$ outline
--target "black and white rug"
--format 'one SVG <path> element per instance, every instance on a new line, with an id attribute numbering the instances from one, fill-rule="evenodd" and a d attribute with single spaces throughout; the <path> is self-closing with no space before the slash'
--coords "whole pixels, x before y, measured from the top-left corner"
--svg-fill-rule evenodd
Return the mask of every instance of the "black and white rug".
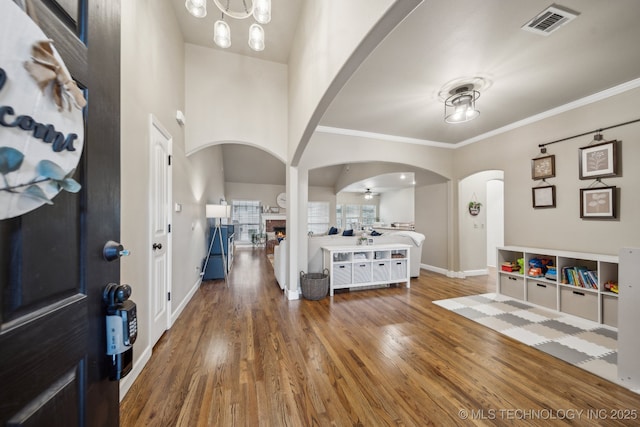
<path id="1" fill-rule="evenodd" d="M 436 301 L 435 304 L 490 328 L 519 341 L 627 388 L 627 384 L 620 382 L 617 377 L 617 329 L 574 316 L 536 306 L 495 293 L 477 295 Z M 631 390 L 640 394 L 640 388 Z"/>

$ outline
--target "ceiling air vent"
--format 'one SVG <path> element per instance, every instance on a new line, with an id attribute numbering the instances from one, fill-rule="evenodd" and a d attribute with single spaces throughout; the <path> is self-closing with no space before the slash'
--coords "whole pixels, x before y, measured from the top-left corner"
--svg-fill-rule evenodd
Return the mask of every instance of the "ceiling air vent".
<path id="1" fill-rule="evenodd" d="M 550 34 L 559 28 L 577 17 L 578 13 L 569 10 L 553 4 L 521 27 L 524 30 L 546 36 Z"/>

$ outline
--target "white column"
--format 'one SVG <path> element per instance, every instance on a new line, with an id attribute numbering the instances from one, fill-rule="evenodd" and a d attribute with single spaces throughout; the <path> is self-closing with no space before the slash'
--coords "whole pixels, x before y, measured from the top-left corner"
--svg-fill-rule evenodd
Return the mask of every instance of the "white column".
<path id="1" fill-rule="evenodd" d="M 299 268 L 299 255 L 303 243 L 306 251 L 306 233 L 302 236 L 300 235 L 299 194 L 299 175 L 297 167 L 287 166 L 286 171 L 287 205 L 287 236 L 286 271 L 287 297 L 291 300 L 299 299 L 299 273 L 301 270 Z"/>

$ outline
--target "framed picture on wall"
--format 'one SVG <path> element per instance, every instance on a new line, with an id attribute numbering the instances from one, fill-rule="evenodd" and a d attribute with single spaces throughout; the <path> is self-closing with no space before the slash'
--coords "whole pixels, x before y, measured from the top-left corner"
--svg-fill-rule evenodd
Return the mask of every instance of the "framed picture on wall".
<path id="1" fill-rule="evenodd" d="M 611 186 L 609 187 L 604 187 L 580 189 L 580 218 L 609 219 L 616 218 L 616 186 Z"/>
<path id="2" fill-rule="evenodd" d="M 548 178 L 555 177 L 555 155 L 549 155 L 547 156 L 535 158 L 531 160 L 531 169 L 532 179 L 536 180 L 540 180 Z"/>
<path id="3" fill-rule="evenodd" d="M 534 187 L 532 190 L 532 199 L 534 208 L 552 208 L 556 207 L 555 189 L 555 185 L 550 185 L 548 186 Z"/>
<path id="4" fill-rule="evenodd" d="M 618 141 L 615 140 L 586 146 L 579 149 L 579 178 L 584 180 L 605 177 L 618 176 Z"/>

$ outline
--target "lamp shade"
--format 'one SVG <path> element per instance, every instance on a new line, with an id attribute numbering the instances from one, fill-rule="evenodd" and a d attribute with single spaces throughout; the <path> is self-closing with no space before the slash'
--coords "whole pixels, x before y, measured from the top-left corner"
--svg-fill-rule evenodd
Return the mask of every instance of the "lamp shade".
<path id="1" fill-rule="evenodd" d="M 230 206 L 224 205 L 206 204 L 206 218 L 225 218 L 229 217 L 230 210 Z"/>

